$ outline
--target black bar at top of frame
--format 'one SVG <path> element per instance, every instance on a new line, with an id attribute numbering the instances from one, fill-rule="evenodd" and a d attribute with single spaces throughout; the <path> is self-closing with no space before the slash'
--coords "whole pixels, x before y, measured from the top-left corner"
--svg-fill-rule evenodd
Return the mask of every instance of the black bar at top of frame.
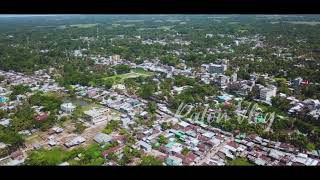
<path id="1" fill-rule="evenodd" d="M 191 13 L 202 14 L 264 14 L 298 14 L 302 13 L 306 14 L 316 14 L 320 12 L 320 9 L 316 0 L 1 0 L 0 5 L 0 13 L 5 14 L 98 14 L 149 14 L 187 14 Z"/>

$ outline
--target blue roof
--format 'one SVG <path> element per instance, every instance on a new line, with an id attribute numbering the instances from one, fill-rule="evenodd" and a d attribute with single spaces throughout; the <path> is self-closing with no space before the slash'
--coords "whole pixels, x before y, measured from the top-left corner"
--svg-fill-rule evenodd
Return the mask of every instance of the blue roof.
<path id="1" fill-rule="evenodd" d="M 171 148 L 175 145 L 173 144 L 177 144 L 174 142 L 170 142 L 166 145 L 164 145 L 168 148 Z"/>
<path id="2" fill-rule="evenodd" d="M 224 100 L 228 98 L 227 96 L 218 96 L 218 98 Z"/>
<path id="3" fill-rule="evenodd" d="M 7 101 L 8 99 L 4 97 L 0 97 L 0 103 L 3 103 Z"/>

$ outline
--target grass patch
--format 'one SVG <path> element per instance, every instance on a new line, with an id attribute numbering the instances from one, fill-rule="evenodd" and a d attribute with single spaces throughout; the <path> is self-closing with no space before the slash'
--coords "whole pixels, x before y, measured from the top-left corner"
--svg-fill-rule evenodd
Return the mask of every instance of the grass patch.
<path id="1" fill-rule="evenodd" d="M 108 77 L 103 78 L 103 80 L 112 80 L 115 84 L 122 83 L 123 83 L 125 79 L 132 78 L 136 78 L 141 76 L 143 77 L 147 77 L 153 75 L 153 73 L 151 72 L 146 71 L 142 69 L 134 69 L 132 70 L 131 71 L 131 72 L 125 74 L 121 74 Z"/>
<path id="2" fill-rule="evenodd" d="M 255 165 L 251 163 L 245 158 L 237 158 L 235 159 L 230 161 L 229 160 L 227 164 L 231 166 L 251 166 Z"/>
<path id="3" fill-rule="evenodd" d="M 29 155 L 29 157 L 26 162 L 27 165 L 58 165 L 64 161 L 65 158 L 66 160 L 67 155 L 63 149 L 57 148 L 53 148 L 55 149 L 47 150 L 43 149 L 35 151 L 32 151 Z"/>
<path id="4" fill-rule="evenodd" d="M 32 144 L 37 142 L 41 142 L 42 141 L 41 137 L 38 137 L 40 136 L 36 133 L 31 136 L 25 138 L 26 145 L 27 144 Z"/>
<path id="5" fill-rule="evenodd" d="M 82 106 L 81 109 L 82 112 L 87 111 L 93 108 L 101 108 L 104 106 L 97 104 L 93 104 L 95 103 L 87 105 L 86 106 Z"/>

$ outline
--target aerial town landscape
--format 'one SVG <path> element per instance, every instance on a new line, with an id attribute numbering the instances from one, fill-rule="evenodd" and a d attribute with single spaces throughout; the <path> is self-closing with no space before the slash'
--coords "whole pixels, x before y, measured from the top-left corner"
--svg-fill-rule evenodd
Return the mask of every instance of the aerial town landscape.
<path id="1" fill-rule="evenodd" d="M 0 16 L 0 166 L 37 165 L 76 166 L 232 166 L 320 166 L 320 16 L 313 15 L 133 15 L 53 15 L 51 16 Z"/>

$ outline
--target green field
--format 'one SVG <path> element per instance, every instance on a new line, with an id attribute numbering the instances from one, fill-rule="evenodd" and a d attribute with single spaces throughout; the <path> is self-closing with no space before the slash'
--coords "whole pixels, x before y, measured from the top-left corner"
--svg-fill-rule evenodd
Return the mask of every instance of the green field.
<path id="1" fill-rule="evenodd" d="M 251 166 L 255 165 L 251 163 L 245 158 L 237 158 L 235 159 L 230 161 L 229 160 L 227 164 L 231 166 Z"/>
<path id="2" fill-rule="evenodd" d="M 124 74 L 116 75 L 104 78 L 104 80 L 110 80 L 110 79 L 114 81 L 116 84 L 119 83 L 123 83 L 124 80 L 130 78 L 134 78 L 142 76 L 143 77 L 147 77 L 152 75 L 154 73 L 142 70 L 134 69 L 135 70 L 131 70 L 131 72 Z"/>
<path id="3" fill-rule="evenodd" d="M 99 104 L 91 103 L 93 104 L 87 104 L 89 105 L 83 106 L 81 108 L 81 112 L 87 111 L 92 109 L 95 108 L 102 108 L 103 106 Z"/>

